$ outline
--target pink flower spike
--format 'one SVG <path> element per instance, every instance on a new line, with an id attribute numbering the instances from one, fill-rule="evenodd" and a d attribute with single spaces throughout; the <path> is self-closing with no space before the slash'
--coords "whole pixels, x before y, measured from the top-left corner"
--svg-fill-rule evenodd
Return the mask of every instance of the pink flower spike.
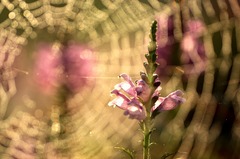
<path id="1" fill-rule="evenodd" d="M 114 90 L 111 91 L 111 94 L 115 94 L 116 98 L 109 102 L 108 105 L 111 106 L 116 106 L 124 110 L 124 115 L 128 115 L 130 119 L 144 120 L 146 117 L 146 109 L 144 105 L 144 102 L 146 102 L 150 100 L 155 101 L 154 105 L 151 110 L 153 114 L 151 115 L 155 116 L 160 111 L 171 110 L 175 108 L 180 104 L 184 102 L 186 100 L 181 96 L 183 96 L 183 92 L 179 90 L 175 91 L 171 93 L 166 97 L 159 97 L 161 89 L 163 89 L 158 85 L 160 85 L 160 81 L 157 77 L 156 80 L 159 84 L 155 85 L 157 87 L 153 93 L 152 94 L 151 89 L 147 83 L 142 79 L 136 81 L 136 85 L 132 82 L 131 78 L 126 74 L 122 74 L 118 77 L 122 77 L 125 81 L 115 85 Z"/>
<path id="2" fill-rule="evenodd" d="M 183 96 L 183 92 L 179 90 L 178 90 L 176 91 L 175 91 L 171 93 L 166 97 L 165 98 L 163 97 L 159 97 L 152 109 L 152 111 L 156 110 L 157 109 L 160 111 L 170 110 L 174 109 L 180 104 L 186 101 L 185 100 L 185 99 L 180 96 Z"/>

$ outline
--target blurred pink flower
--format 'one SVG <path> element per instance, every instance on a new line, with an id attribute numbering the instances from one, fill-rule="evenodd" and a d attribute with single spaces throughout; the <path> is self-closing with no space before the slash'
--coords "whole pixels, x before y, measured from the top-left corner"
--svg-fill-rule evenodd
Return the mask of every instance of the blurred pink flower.
<path id="1" fill-rule="evenodd" d="M 200 35 L 201 37 L 205 29 L 204 23 L 200 20 L 191 20 L 187 22 L 186 27 L 186 31 L 196 38 L 200 37 Z"/>
<path id="2" fill-rule="evenodd" d="M 186 75 L 193 74 L 197 74 L 203 72 L 205 69 L 206 61 L 206 57 L 205 50 L 202 40 L 201 42 L 201 37 L 205 29 L 204 23 L 200 20 L 191 20 L 187 21 L 184 25 L 183 37 L 180 44 L 182 52 L 181 53 L 181 57 L 180 62 L 175 58 L 179 56 L 178 53 L 177 41 L 174 36 L 174 27 L 173 15 L 168 15 L 162 14 L 156 17 L 158 23 L 157 34 L 156 32 L 157 38 L 157 45 L 158 45 L 156 53 L 157 53 L 157 61 L 159 64 L 156 71 L 157 74 L 162 76 L 167 75 L 171 75 L 172 73 L 171 65 L 183 65 L 184 72 Z"/>
<path id="3" fill-rule="evenodd" d="M 89 48 L 87 46 L 76 44 L 72 44 L 70 45 L 69 45 L 63 49 L 63 59 L 62 57 L 63 62 L 66 80 L 65 82 L 71 91 L 76 92 L 80 90 L 83 86 L 86 86 L 92 83 L 91 78 L 94 74 L 95 57 L 93 51 Z"/>
<path id="4" fill-rule="evenodd" d="M 203 24 L 200 20 L 192 20 L 188 22 L 187 22 L 185 30 L 186 31 L 183 36 L 181 43 L 182 54 L 181 59 L 182 62 L 185 68 L 184 69 L 185 73 L 190 74 L 194 73 L 194 74 L 203 72 L 205 70 L 206 60 L 206 56 L 204 47 L 203 43 L 200 39 L 200 38 L 202 35 L 205 28 Z"/>
<path id="5" fill-rule="evenodd" d="M 39 46 L 38 51 L 36 57 L 36 61 L 34 69 L 34 78 L 36 82 L 41 90 L 47 93 L 52 93 L 56 88 L 59 84 L 61 76 L 62 69 L 61 68 L 61 61 L 60 54 L 59 50 L 54 49 L 52 46 L 45 44 L 43 44 Z"/>
<path id="6" fill-rule="evenodd" d="M 157 22 L 157 34 L 156 32 L 157 40 L 157 52 L 156 50 L 157 56 L 157 61 L 160 65 L 158 67 L 156 71 L 156 73 L 160 75 L 161 73 L 161 76 L 170 74 L 170 72 L 167 68 L 167 66 L 172 65 L 173 65 L 172 58 L 173 55 L 174 57 L 174 52 L 173 52 L 175 40 L 174 37 L 174 31 L 173 16 L 169 16 L 164 14 L 161 15 L 156 17 Z"/>
<path id="7" fill-rule="evenodd" d="M 153 94 L 151 94 L 151 90 L 147 83 L 143 80 L 142 79 L 137 81 L 136 80 L 136 85 L 132 82 L 131 78 L 126 74 L 122 74 L 120 75 L 124 80 L 124 81 L 116 85 L 115 86 L 114 90 L 111 91 L 111 94 L 115 94 L 116 98 L 109 102 L 108 105 L 111 106 L 116 106 L 125 111 L 123 115 L 128 115 L 132 119 L 143 120 L 146 118 L 146 114 L 145 110 L 144 103 L 150 100 L 154 97 L 157 97 L 157 100 L 152 108 L 152 111 L 156 111 L 155 110 L 159 111 L 170 110 L 175 108 L 180 104 L 186 100 L 182 98 L 183 92 L 179 90 L 173 92 L 166 97 L 159 97 L 161 88 L 162 87 L 158 86 Z"/>
<path id="8" fill-rule="evenodd" d="M 61 85 L 65 85 L 74 93 L 78 92 L 82 87 L 87 86 L 91 83 L 93 83 L 91 78 L 94 72 L 93 66 L 94 68 L 95 60 L 93 51 L 86 46 L 85 45 L 75 44 L 64 46 L 62 50 L 54 45 L 43 44 L 39 48 L 36 57 L 36 61 L 34 71 L 36 75 L 35 78 L 36 82 L 44 92 L 53 92 L 57 87 Z"/>

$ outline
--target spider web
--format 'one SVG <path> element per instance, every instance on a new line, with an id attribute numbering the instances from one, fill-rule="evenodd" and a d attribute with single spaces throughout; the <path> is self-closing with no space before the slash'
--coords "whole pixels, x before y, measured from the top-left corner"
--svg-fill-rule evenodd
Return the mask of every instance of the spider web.
<path id="1" fill-rule="evenodd" d="M 173 158 L 218 158 L 222 157 L 237 158 L 240 147 L 239 103 L 240 99 L 239 89 L 240 69 L 240 58 L 239 54 L 240 46 L 240 33 L 239 26 L 240 10 L 239 1 L 235 0 L 218 1 L 198 0 L 176 2 L 160 1 L 155 0 L 145 1 L 104 0 L 98 1 L 90 0 L 86 1 L 64 0 L 25 0 L 2 0 L 0 4 L 0 88 L 0 157 L 5 158 L 36 158 L 36 156 L 44 158 L 97 158 L 124 158 L 123 154 L 112 148 L 122 146 L 135 149 L 138 154 L 141 150 L 138 142 L 141 138 L 137 122 L 130 120 L 123 116 L 121 111 L 107 107 L 107 103 L 110 99 L 109 92 L 120 80 L 116 77 L 123 72 L 130 74 L 135 81 L 139 76 L 139 71 L 143 70 L 144 55 L 147 51 L 148 34 L 151 21 L 158 15 L 173 15 L 174 23 L 174 37 L 179 44 L 183 36 L 182 31 L 184 24 L 190 19 L 201 19 L 207 28 L 202 36 L 203 43 L 206 50 L 207 62 L 204 73 L 192 75 L 186 79 L 183 70 L 184 64 L 168 65 L 164 68 L 171 73 L 162 76 L 163 95 L 177 89 L 184 90 L 187 101 L 176 111 L 162 114 L 162 116 L 156 119 L 156 130 L 152 137 L 157 140 L 157 145 L 152 147 L 153 154 L 152 158 L 158 158 L 165 153 L 175 153 Z M 90 45 L 95 51 L 97 58 L 96 76 L 94 78 L 95 84 L 90 88 L 86 88 L 71 98 L 70 102 L 78 106 L 62 121 L 56 121 L 66 133 L 56 139 L 48 139 L 54 132 L 53 126 L 49 125 L 48 121 L 53 119 L 51 112 L 61 111 L 51 105 L 49 109 L 40 107 L 42 100 L 28 98 L 31 92 L 27 82 L 30 65 L 16 65 L 16 61 L 24 62 L 32 60 L 27 56 L 33 53 L 36 45 L 42 41 L 52 43 L 62 41 L 75 41 Z"/>

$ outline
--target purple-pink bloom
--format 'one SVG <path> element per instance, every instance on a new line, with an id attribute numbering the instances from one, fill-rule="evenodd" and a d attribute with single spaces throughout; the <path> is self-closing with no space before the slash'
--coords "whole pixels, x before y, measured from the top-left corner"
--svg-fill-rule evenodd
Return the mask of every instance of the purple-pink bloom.
<path id="1" fill-rule="evenodd" d="M 91 80 L 94 73 L 95 59 L 93 51 L 88 47 L 84 45 L 74 44 L 63 46 L 63 49 L 60 49 L 60 47 L 56 47 L 53 45 L 44 44 L 39 47 L 36 57 L 36 61 L 34 69 L 36 83 L 40 86 L 39 88 L 48 93 L 54 91 L 58 86 L 62 85 L 66 85 L 69 89 L 71 91 L 75 93 L 79 91 L 83 87 L 87 85 L 88 86 L 93 83 Z"/>
<path id="2" fill-rule="evenodd" d="M 185 32 L 183 36 L 181 44 L 181 48 L 183 52 L 181 58 L 182 63 L 185 65 L 184 68 L 185 73 L 189 74 L 190 73 L 200 73 L 205 70 L 206 60 L 205 50 L 204 47 L 203 43 L 200 39 L 200 38 L 202 35 L 205 28 L 203 24 L 200 20 L 191 20 L 186 23 Z"/>
<path id="3" fill-rule="evenodd" d="M 144 108 L 143 107 L 142 103 L 138 101 L 135 97 L 128 96 L 120 92 L 120 90 L 114 89 L 115 90 L 111 91 L 111 94 L 115 94 L 116 96 L 116 98 L 109 102 L 108 105 L 111 106 L 115 106 L 119 107 L 119 108 L 124 110 L 124 115 L 129 115 L 129 118 L 133 119 L 142 120 L 146 117 Z"/>
<path id="4" fill-rule="evenodd" d="M 202 72 L 205 70 L 206 62 L 206 55 L 204 45 L 200 37 L 202 36 L 205 29 L 204 23 L 200 20 L 188 20 L 184 25 L 183 37 L 181 41 L 181 51 L 182 49 L 181 58 L 181 62 L 184 68 L 184 73 L 188 75 L 191 74 L 197 74 Z M 175 52 L 173 52 L 176 47 L 174 46 L 177 42 L 174 36 L 174 26 L 173 15 L 168 15 L 162 14 L 156 17 L 158 23 L 156 37 L 157 35 L 157 61 L 160 65 L 157 68 L 156 73 L 162 76 L 171 74 L 171 67 L 167 66 L 176 65 L 173 60 L 175 57 Z"/>
<path id="5" fill-rule="evenodd" d="M 156 50 L 157 56 L 157 63 L 161 64 L 157 67 L 156 73 L 159 74 L 164 75 L 168 75 L 170 71 L 166 68 L 168 67 L 166 66 L 173 65 L 172 58 L 172 56 L 174 56 L 173 52 L 175 40 L 174 35 L 174 27 L 173 16 L 169 16 L 164 14 L 160 14 L 162 15 L 156 17 L 157 22 L 157 34 L 156 32 L 157 40 L 157 52 Z"/>
<path id="6" fill-rule="evenodd" d="M 191 33 L 191 35 L 197 38 L 201 36 L 202 36 L 203 33 L 205 29 L 205 27 L 202 21 L 198 20 L 189 20 L 186 24 L 185 31 L 189 33 Z"/>
<path id="7" fill-rule="evenodd" d="M 160 111 L 163 111 L 175 109 L 178 105 L 186 101 L 184 100 L 186 99 L 182 98 L 183 94 L 183 92 L 179 90 L 178 90 L 176 91 L 175 91 L 171 93 L 166 97 L 159 97 L 158 100 L 157 100 L 152 108 L 152 111 L 156 110 L 156 109 Z"/>
<path id="8" fill-rule="evenodd" d="M 88 47 L 84 45 L 74 44 L 69 45 L 63 49 L 63 64 L 66 77 L 65 79 L 66 84 L 71 91 L 76 92 L 80 90 L 83 87 L 92 83 L 92 81 L 90 81 L 91 77 L 94 75 L 95 57 L 93 51 Z"/>
<path id="9" fill-rule="evenodd" d="M 138 96 L 143 102 L 147 102 L 149 99 L 151 94 L 151 90 L 145 81 L 141 79 L 141 80 L 136 81 L 136 85 L 135 90 L 136 91 Z"/>
<path id="10" fill-rule="evenodd" d="M 119 76 L 126 80 L 122 82 L 116 85 L 115 84 L 115 89 L 111 91 L 111 94 L 113 94 L 117 97 L 108 103 L 109 106 L 116 106 L 124 110 L 125 110 L 124 115 L 130 115 L 128 116 L 132 119 L 143 120 L 146 118 L 146 109 L 143 104 L 150 100 L 154 97 L 157 97 L 157 101 L 155 103 L 152 108 L 152 112 L 156 110 L 161 111 L 167 110 L 171 110 L 175 108 L 180 104 L 185 101 L 185 99 L 181 97 L 183 96 L 183 92 L 179 90 L 176 91 L 171 93 L 166 97 L 159 97 L 161 88 L 160 86 L 157 87 L 153 93 L 152 93 L 150 88 L 148 84 L 143 80 L 141 79 L 137 81 L 136 80 L 136 84 L 133 83 L 130 77 L 126 74 L 122 74 Z"/>
<path id="11" fill-rule="evenodd" d="M 61 63 L 60 54 L 59 50 L 56 49 L 51 46 L 46 44 L 43 44 L 39 46 L 38 51 L 36 56 L 36 60 L 34 68 L 34 78 L 39 87 L 43 92 L 48 93 L 52 93 L 56 89 L 60 82 L 60 78 L 62 74 L 62 70 Z"/>

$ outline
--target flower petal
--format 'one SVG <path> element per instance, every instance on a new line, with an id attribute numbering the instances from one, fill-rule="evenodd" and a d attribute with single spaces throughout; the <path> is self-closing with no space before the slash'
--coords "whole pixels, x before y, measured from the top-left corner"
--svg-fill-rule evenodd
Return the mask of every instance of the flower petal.
<path id="1" fill-rule="evenodd" d="M 129 105 L 127 109 L 127 111 L 125 111 L 125 115 L 130 115 L 128 116 L 132 119 L 134 119 L 142 120 L 146 117 L 143 105 L 140 101 L 135 98 L 134 98 L 127 104 Z"/>
<path id="2" fill-rule="evenodd" d="M 120 92 L 116 89 L 115 89 L 111 91 L 111 94 L 115 94 L 117 97 L 108 103 L 109 106 L 116 106 L 120 108 L 121 109 L 125 110 L 124 114 L 127 115 L 129 115 L 129 118 L 133 119 L 142 120 L 145 118 L 145 111 L 143 111 L 143 107 L 142 103 L 137 100 L 139 99 L 134 98 L 130 100 L 129 98 Z"/>
<path id="3" fill-rule="evenodd" d="M 164 100 L 166 98 L 162 97 L 159 97 L 158 100 L 157 100 L 152 108 L 152 111 L 156 110 L 161 104 Z"/>
<path id="4" fill-rule="evenodd" d="M 129 106 L 125 112 L 124 111 L 124 115 L 129 115 L 129 118 L 134 119 L 141 120 L 145 119 L 146 116 L 144 111 L 142 111 L 144 110 L 136 106 Z"/>
<path id="5" fill-rule="evenodd" d="M 159 87 L 161 83 L 161 82 L 157 74 L 153 74 L 154 79 L 155 77 L 154 81 L 154 85 L 155 87 Z"/>
<path id="6" fill-rule="evenodd" d="M 130 102 L 130 100 L 126 95 L 122 94 L 119 90 L 115 89 L 111 91 L 111 94 L 116 94 L 114 95 L 119 96 L 125 100 L 127 101 L 125 102 Z"/>
<path id="7" fill-rule="evenodd" d="M 128 105 L 137 106 L 137 107 L 142 109 L 143 107 L 143 105 L 138 99 L 135 98 L 131 99 L 131 100 L 128 104 Z"/>
<path id="8" fill-rule="evenodd" d="M 152 96 L 152 98 L 157 97 L 160 95 L 160 90 L 161 92 L 162 88 L 161 86 L 158 86 L 154 92 Z"/>
<path id="9" fill-rule="evenodd" d="M 116 84 L 114 88 L 117 90 L 121 90 L 121 89 L 131 96 L 136 96 L 136 93 L 134 87 L 133 87 L 129 84 L 130 83 L 125 81 L 123 82 L 122 82 L 118 84 Z"/>
<path id="10" fill-rule="evenodd" d="M 183 92 L 179 90 L 175 91 L 171 93 L 166 97 L 165 98 L 163 97 L 159 97 L 159 98 L 156 102 L 152 109 L 153 112 L 156 108 L 157 109 L 160 111 L 171 110 L 175 108 L 180 104 L 186 101 L 185 100 L 185 99 L 181 97 L 183 94 Z"/>
<path id="11" fill-rule="evenodd" d="M 133 87 L 135 87 L 133 82 L 131 81 L 133 80 L 129 77 L 131 76 L 127 76 L 129 75 L 122 73 L 124 74 L 122 74 L 118 77 L 121 77 Z"/>
<path id="12" fill-rule="evenodd" d="M 141 98 L 143 102 L 147 102 L 145 101 L 149 100 L 149 98 L 151 94 L 151 90 L 148 85 L 144 80 L 139 80 L 135 83 L 137 83 L 137 85 L 135 89 L 139 98 Z"/>
<path id="13" fill-rule="evenodd" d="M 108 103 L 108 106 L 116 106 L 124 110 L 126 110 L 128 106 L 128 102 L 123 98 L 121 96 L 117 96 L 117 97 Z"/>

